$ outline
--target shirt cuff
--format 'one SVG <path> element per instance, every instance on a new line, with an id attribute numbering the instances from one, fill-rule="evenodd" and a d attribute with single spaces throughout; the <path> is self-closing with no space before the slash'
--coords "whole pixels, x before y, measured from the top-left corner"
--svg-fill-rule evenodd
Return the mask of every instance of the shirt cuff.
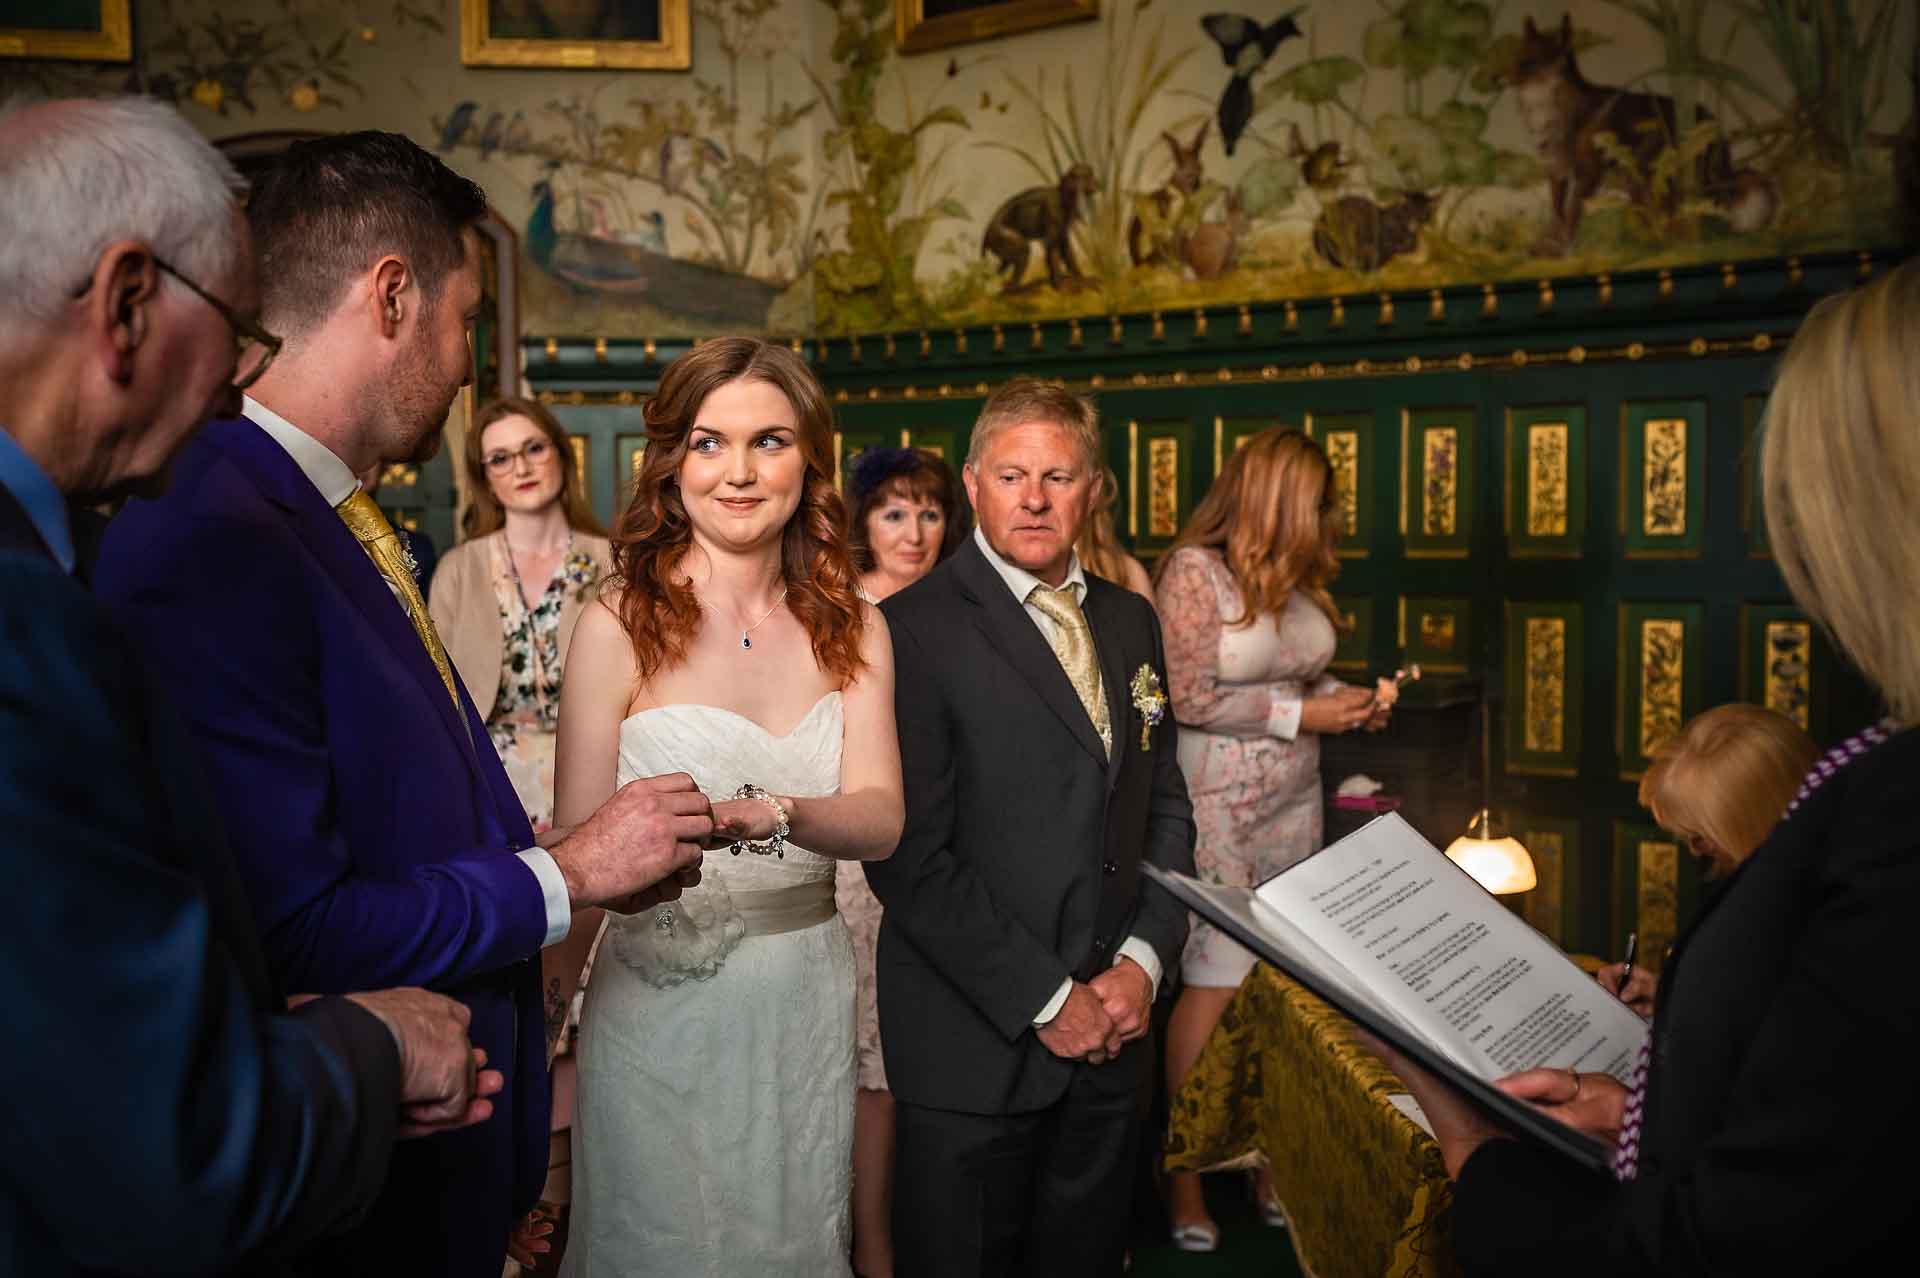
<path id="1" fill-rule="evenodd" d="M 1134 960 L 1149 976 L 1151 986 L 1150 1001 L 1157 998 L 1159 985 L 1162 979 L 1163 971 L 1159 957 L 1151 945 L 1138 936 L 1129 936 L 1116 951 L 1114 963 L 1127 958 Z"/>
<path id="2" fill-rule="evenodd" d="M 542 890 L 547 926 L 543 947 L 555 945 L 569 934 L 571 922 L 571 903 L 564 879 L 550 853 L 543 848 L 529 848 L 516 854 L 534 874 Z"/>
<path id="3" fill-rule="evenodd" d="M 1303 698 L 1298 694 L 1276 691 L 1267 720 L 1267 735 L 1291 742 L 1297 737 L 1303 709 Z"/>
<path id="4" fill-rule="evenodd" d="M 1054 994 L 1034 1018 L 1032 1023 L 1036 1027 L 1043 1027 L 1052 1021 L 1058 1014 L 1071 992 L 1073 981 L 1071 975 L 1063 981 Z"/>

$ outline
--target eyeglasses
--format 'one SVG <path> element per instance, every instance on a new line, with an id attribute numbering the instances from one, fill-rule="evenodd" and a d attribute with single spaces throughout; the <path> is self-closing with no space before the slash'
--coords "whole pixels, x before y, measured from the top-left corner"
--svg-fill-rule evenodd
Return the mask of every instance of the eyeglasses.
<path id="1" fill-rule="evenodd" d="M 516 450 L 496 450 L 485 455 L 482 459 L 486 472 L 495 475 L 504 474 L 513 469 L 517 460 L 524 457 L 532 468 L 537 468 L 553 454 L 554 450 L 550 442 L 543 437 L 535 437 Z"/>
<path id="2" fill-rule="evenodd" d="M 283 339 L 270 333 L 257 322 L 241 315 L 169 263 L 155 255 L 153 260 L 157 268 L 172 277 L 216 311 L 229 326 L 235 342 L 236 362 L 232 385 L 235 390 L 246 390 L 260 379 L 283 346 Z M 69 292 L 70 298 L 79 299 L 91 289 L 91 277 Z"/>

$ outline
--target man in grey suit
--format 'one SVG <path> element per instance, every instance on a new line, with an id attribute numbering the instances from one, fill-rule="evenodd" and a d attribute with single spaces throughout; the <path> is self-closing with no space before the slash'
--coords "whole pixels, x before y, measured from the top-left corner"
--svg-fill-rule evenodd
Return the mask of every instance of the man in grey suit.
<path id="1" fill-rule="evenodd" d="M 898 715 L 908 818 L 895 856 L 867 868 L 885 911 L 877 957 L 881 1036 L 898 1117 L 894 1237 L 902 1275 L 995 1278 L 1017 1274 L 1114 1275 L 1121 1269 L 1132 1169 L 1154 1071 L 1149 1010 L 1187 935 L 1186 912 L 1140 873 L 1143 862 L 1191 874 L 1194 825 L 1167 707 L 1162 639 L 1152 607 L 1129 590 L 1084 573 L 1072 549 L 1097 487 L 1099 435 L 1092 404 L 1057 387 L 1023 379 L 994 392 L 976 422 L 963 478 L 980 523 L 974 539 L 926 578 L 882 604 L 895 640 Z"/>

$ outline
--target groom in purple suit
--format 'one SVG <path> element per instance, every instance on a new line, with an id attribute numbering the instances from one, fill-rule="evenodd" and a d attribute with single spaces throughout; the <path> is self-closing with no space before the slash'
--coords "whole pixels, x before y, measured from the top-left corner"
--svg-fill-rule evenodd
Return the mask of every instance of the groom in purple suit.
<path id="1" fill-rule="evenodd" d="M 611 903 L 630 910 L 676 894 L 712 828 L 710 807 L 685 776 L 634 781 L 580 826 L 538 848 L 474 705 L 465 698 L 390 528 L 353 476 L 377 463 L 416 456 L 470 376 L 469 330 L 481 295 L 475 222 L 484 214 L 483 192 L 398 135 L 361 132 L 297 144 L 256 184 L 247 212 L 261 264 L 262 321 L 286 346 L 252 386 L 243 418 L 212 423 L 181 456 L 165 498 L 129 504 L 109 528 L 96 572 L 98 596 L 125 619 L 185 711 L 199 741 L 280 990 L 325 993 L 418 984 L 450 994 L 471 1008 L 471 1039 L 506 1076 L 492 1121 L 396 1150 L 386 1189 L 362 1228 L 311 1261 L 313 1271 L 499 1278 L 511 1224 L 532 1207 L 545 1177 L 549 1102 L 538 953 L 567 934 L 573 909 Z"/>

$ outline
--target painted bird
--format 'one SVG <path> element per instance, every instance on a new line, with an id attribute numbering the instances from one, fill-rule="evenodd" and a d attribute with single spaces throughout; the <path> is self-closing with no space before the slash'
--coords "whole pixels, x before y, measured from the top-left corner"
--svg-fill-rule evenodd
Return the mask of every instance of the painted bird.
<path id="1" fill-rule="evenodd" d="M 1311 187 L 1322 192 L 1334 189 L 1341 185 L 1344 171 L 1353 165 L 1353 161 L 1342 157 L 1340 144 L 1334 140 L 1311 148 L 1307 146 L 1297 124 L 1290 127 L 1290 143 L 1288 156 L 1299 160 L 1302 178 Z"/>
<path id="2" fill-rule="evenodd" d="M 473 119 L 478 109 L 478 103 L 471 101 L 463 101 L 456 106 L 442 128 L 437 150 L 444 152 L 450 151 L 461 142 L 472 125 Z"/>
<path id="3" fill-rule="evenodd" d="M 607 291 L 638 292 L 647 288 L 647 276 L 638 263 L 619 245 L 577 233 L 559 231 L 555 215 L 555 196 L 550 182 L 543 178 L 532 186 L 534 205 L 526 227 L 525 242 L 529 258 L 539 267 L 581 292 Z"/>
<path id="4" fill-rule="evenodd" d="M 528 150 L 531 144 L 531 131 L 522 111 L 516 111 L 506 129 L 502 142 L 503 148 L 511 153 L 522 153 Z"/>
<path id="5" fill-rule="evenodd" d="M 1216 13 L 1201 18 L 1201 25 L 1220 47 L 1224 63 L 1232 73 L 1218 103 L 1217 114 L 1223 146 L 1230 157 L 1253 112 L 1251 77 L 1265 66 L 1283 40 L 1303 34 L 1294 19 L 1306 6 L 1299 6 L 1266 25 L 1240 14 Z"/>
<path id="6" fill-rule="evenodd" d="M 489 159 L 494 151 L 500 146 L 504 134 L 505 116 L 501 111 L 494 111 L 487 120 L 480 133 L 478 144 L 482 160 Z"/>

